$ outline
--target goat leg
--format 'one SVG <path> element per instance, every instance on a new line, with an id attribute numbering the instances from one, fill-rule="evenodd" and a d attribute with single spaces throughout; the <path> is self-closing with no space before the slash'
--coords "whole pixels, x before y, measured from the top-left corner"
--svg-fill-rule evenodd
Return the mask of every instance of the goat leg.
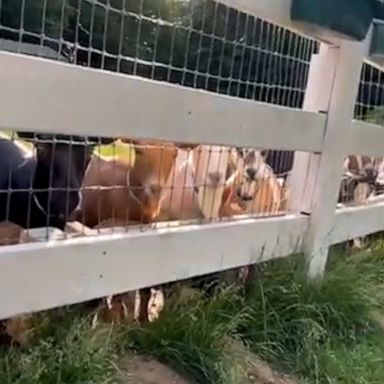
<path id="1" fill-rule="evenodd" d="M 149 322 L 149 315 L 148 311 L 149 303 L 151 296 L 151 288 L 144 288 L 139 291 L 140 297 L 140 305 L 138 318 L 139 322 L 144 324 Z"/>

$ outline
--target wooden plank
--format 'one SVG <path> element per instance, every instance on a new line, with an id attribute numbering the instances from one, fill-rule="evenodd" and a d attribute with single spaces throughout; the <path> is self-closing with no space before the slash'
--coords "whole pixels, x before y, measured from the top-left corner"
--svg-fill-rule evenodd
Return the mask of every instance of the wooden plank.
<path id="1" fill-rule="evenodd" d="M 368 205 L 339 209 L 335 216 L 333 228 L 329 233 L 329 242 L 332 244 L 336 244 L 359 237 L 361 237 L 384 230 L 384 202 Z"/>
<path id="2" fill-rule="evenodd" d="M 384 156 L 384 126 L 382 126 L 362 121 L 357 121 L 353 121 L 350 133 L 348 136 L 348 140 L 350 141 L 348 151 L 348 155 L 364 155 L 369 156 L 380 157 Z"/>
<path id="3" fill-rule="evenodd" d="M 25 56 L 2 52 L 0 56 L 0 127 L 6 129 L 87 135 L 104 135 L 168 140 L 173 141 L 246 147 L 250 146 L 270 149 L 320 151 L 324 133 L 325 119 L 323 115 L 236 98 L 150 80 Z"/>
<path id="4" fill-rule="evenodd" d="M 334 79 L 338 49 L 325 44 L 321 44 L 319 53 L 312 56 L 303 106 L 304 110 L 315 112 L 327 111 L 331 96 Z M 289 211 L 293 213 L 299 213 L 303 212 L 309 214 L 312 207 L 312 201 L 320 162 L 321 154 L 313 154 L 306 152 L 296 151 L 290 181 L 290 198 L 288 204 Z"/>
<path id="5" fill-rule="evenodd" d="M 0 291 L 13 293 L 8 295 L 3 295 L 0 310 L 0 318 L 6 318 L 20 313 L 43 310 L 145 287 L 206 274 L 289 255 L 301 250 L 302 238 L 308 222 L 308 218 L 299 216 L 288 216 L 266 219 L 250 219 L 206 225 L 191 225 L 168 229 L 150 230 L 146 232 L 135 231 L 124 234 L 92 236 L 51 242 L 0 247 Z"/>
<path id="6" fill-rule="evenodd" d="M 363 60 L 366 49 L 367 42 L 359 43 L 346 42 L 339 47 L 335 59 L 335 74 L 331 97 L 329 105 L 326 132 L 324 138 L 324 149 L 320 161 L 318 173 L 314 190 L 309 227 L 304 242 L 304 249 L 308 262 L 308 276 L 312 278 L 321 277 L 325 271 L 329 247 L 329 232 L 333 225 L 335 209 L 338 198 L 343 170 L 343 163 L 348 151 L 348 137 L 351 126 L 358 90 Z"/>

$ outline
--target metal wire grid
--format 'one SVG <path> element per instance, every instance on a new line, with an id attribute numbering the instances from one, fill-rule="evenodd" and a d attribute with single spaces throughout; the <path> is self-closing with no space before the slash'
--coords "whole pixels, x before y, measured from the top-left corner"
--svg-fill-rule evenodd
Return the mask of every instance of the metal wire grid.
<path id="1" fill-rule="evenodd" d="M 213 220 L 232 220 L 237 216 L 250 215 L 265 217 L 284 214 L 286 199 L 284 180 L 278 178 L 260 151 L 249 149 L 245 150 L 218 146 L 197 146 L 193 148 L 177 148 L 174 144 L 151 141 L 136 141 L 130 144 L 119 141 L 105 147 L 96 146 L 98 140 L 87 141 L 80 137 L 56 137 L 39 135 L 25 143 L 16 137 L 0 139 L 0 146 L 8 158 L 1 165 L 0 197 L 0 243 L 11 243 L 20 241 L 22 227 L 24 239 L 42 240 L 55 239 L 82 234 L 96 235 L 102 232 L 128 231 L 134 228 L 142 230 L 151 228 L 161 222 L 169 222 L 161 227 L 184 224 L 191 222 L 209 223 Z M 72 227 L 75 220 L 87 226 Z"/>
<path id="2" fill-rule="evenodd" d="M 358 205 L 365 204 L 368 198 L 382 193 L 384 189 L 384 175 L 383 158 L 373 158 L 371 157 L 352 154 L 345 159 L 344 168 L 344 176 L 341 184 L 340 197 L 340 203 L 350 205 Z M 362 70 L 359 91 L 355 108 L 355 118 L 361 120 L 384 126 L 384 78 L 383 71 L 380 67 L 368 62 L 364 62 Z"/>
<path id="3" fill-rule="evenodd" d="M 211 0 L 48 0 L 0 0 L 0 48 L 52 58 L 56 52 L 56 59 L 65 60 L 83 65 L 156 79 L 235 96 L 299 108 L 302 104 L 310 57 L 317 48 L 317 43 L 282 28 L 227 7 Z M 16 45 L 10 47 L 10 40 Z"/>
<path id="4" fill-rule="evenodd" d="M 367 121 L 378 124 L 384 125 L 384 73 L 383 69 L 369 63 L 364 63 L 361 78 L 359 92 L 355 110 L 355 118 L 361 120 Z"/>
<path id="5" fill-rule="evenodd" d="M 120 0 L 113 1 L 69 0 L 0 0 L 0 48 L 67 61 L 77 64 L 146 77 L 220 93 L 298 108 L 302 106 L 311 54 L 317 50 L 317 43 L 271 24 L 236 11 L 209 0 L 178 1 Z M 197 151 L 178 150 L 178 156 L 195 158 L 193 166 L 184 165 L 178 174 L 171 174 L 172 184 L 152 180 L 146 192 L 140 180 L 132 180 L 128 189 L 126 175 L 119 179 L 103 180 L 100 169 L 93 185 L 82 185 L 82 202 L 93 210 L 93 219 L 89 221 L 84 211 L 76 218 L 99 231 L 114 224 L 125 228 L 129 224 L 152 221 L 139 216 L 146 207 L 149 217 L 158 207 L 157 188 L 160 184 L 167 197 L 161 205 L 168 204 L 168 214 L 156 216 L 156 220 L 198 219 L 208 221 L 216 218 L 227 219 L 235 214 L 252 214 L 264 217 L 283 213 L 286 198 L 285 179 L 292 166 L 293 152 L 236 150 L 236 160 L 232 159 L 233 149 L 220 147 L 201 148 Z M 163 144 L 135 145 L 136 159 L 142 154 L 147 160 L 137 166 L 140 172 L 146 167 L 150 148 L 154 147 L 161 164 L 169 154 Z M 126 209 L 116 206 L 117 198 L 109 198 L 108 207 L 102 206 L 106 194 L 125 193 Z M 106 163 L 104 167 L 110 175 L 117 170 Z M 198 181 L 191 181 L 193 172 L 201 174 Z M 225 183 L 231 176 L 234 181 L 230 189 Z M 140 208 L 134 215 L 132 207 L 139 202 Z M 47 189 L 50 197 L 56 190 L 50 185 Z M 72 140 L 66 140 L 67 152 L 71 149 Z M 65 187 L 60 191 L 69 194 L 71 188 Z M 32 183 L 27 192 L 36 193 Z M 223 197 L 218 201 L 217 188 Z M 66 221 L 69 216 L 68 208 L 64 214 Z M 216 192 L 212 190 L 212 182 L 216 183 Z M 9 187 L 6 194 L 15 193 Z M 120 216 L 115 214 L 120 208 Z"/>

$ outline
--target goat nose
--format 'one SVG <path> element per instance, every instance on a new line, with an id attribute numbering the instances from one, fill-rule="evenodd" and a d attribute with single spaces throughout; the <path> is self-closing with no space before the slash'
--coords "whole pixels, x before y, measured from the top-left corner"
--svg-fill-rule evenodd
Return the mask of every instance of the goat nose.
<path id="1" fill-rule="evenodd" d="M 249 168 L 246 170 L 247 176 L 248 176 L 250 180 L 255 180 L 256 176 L 256 172 L 257 173 L 255 169 L 253 168 Z"/>
<path id="2" fill-rule="evenodd" d="M 377 178 L 378 174 L 376 170 L 372 167 L 370 167 L 366 169 L 366 172 L 367 178 L 373 181 Z"/>
<path id="3" fill-rule="evenodd" d="M 161 195 L 162 189 L 160 185 L 151 185 L 150 188 L 150 190 L 152 194 L 153 195 L 157 197 L 159 197 Z"/>

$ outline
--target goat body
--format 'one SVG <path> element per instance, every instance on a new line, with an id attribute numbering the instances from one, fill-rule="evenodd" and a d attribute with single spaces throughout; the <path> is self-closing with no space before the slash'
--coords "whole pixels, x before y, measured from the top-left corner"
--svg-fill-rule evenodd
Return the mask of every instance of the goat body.
<path id="1" fill-rule="evenodd" d="M 81 217 L 76 217 L 86 225 L 92 227 L 106 221 L 113 223 L 114 220 L 127 223 L 133 221 L 144 223 L 152 222 L 159 215 L 161 202 L 163 198 L 165 186 L 172 169 L 177 152 L 176 146 L 155 146 L 147 142 L 135 143 L 136 160 L 133 167 L 116 158 L 109 159 L 97 156 L 93 156 L 89 165 L 84 179 L 82 192 Z"/>
<path id="2" fill-rule="evenodd" d="M 121 162 L 117 159 L 109 160 L 104 159 L 97 156 L 93 156 L 86 173 L 83 184 L 82 193 L 82 201 L 80 209 L 81 215 L 78 219 L 91 228 L 102 222 L 111 221 L 127 222 L 132 220 L 147 223 L 153 220 L 157 213 L 158 209 L 155 198 L 151 200 L 149 195 L 145 200 L 142 192 L 142 201 L 137 197 L 132 190 L 132 186 L 128 185 L 130 168 L 126 163 Z M 140 180 L 133 183 L 138 189 L 141 184 Z"/>
<path id="3" fill-rule="evenodd" d="M 51 226 L 64 229 L 66 220 L 80 202 L 79 192 L 86 168 L 89 162 L 91 154 L 97 139 L 92 143 L 81 137 L 58 135 L 54 137 L 50 135 L 39 135 L 35 136 L 31 133 L 19 133 L 20 137 L 28 139 L 38 139 L 34 143 L 35 153 L 22 149 L 22 145 L 9 139 L 0 138 L 0 151 L 2 155 L 2 161 L 0 167 L 0 220 L 9 220 L 25 228 L 37 228 L 47 226 Z M 106 143 L 111 142 L 111 139 L 102 139 L 101 142 Z"/>
<path id="4" fill-rule="evenodd" d="M 0 165 L 0 221 L 10 221 L 24 228 L 42 227 L 47 225 L 48 218 L 39 207 L 32 193 L 33 184 L 37 161 L 36 158 L 8 139 L 0 138 L 0 151 L 2 158 Z"/>

